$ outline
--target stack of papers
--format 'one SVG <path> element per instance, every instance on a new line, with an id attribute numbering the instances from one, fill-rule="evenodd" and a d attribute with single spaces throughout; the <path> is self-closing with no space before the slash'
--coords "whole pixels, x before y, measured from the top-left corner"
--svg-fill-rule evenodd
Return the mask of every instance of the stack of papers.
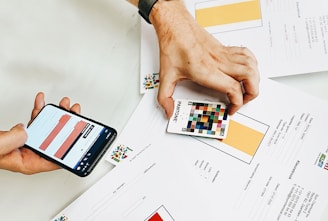
<path id="1" fill-rule="evenodd" d="M 328 54 L 327 50 L 328 34 L 328 14 L 325 0 L 300 1 L 294 0 L 278 0 L 274 1 L 246 0 L 209 1 L 207 0 L 185 1 L 187 7 L 198 23 L 225 45 L 245 46 L 253 51 L 259 62 L 259 67 L 262 77 L 259 97 L 241 108 L 237 113 L 230 117 L 228 134 L 223 140 L 167 133 L 168 120 L 157 102 L 159 59 L 153 54 L 159 54 L 155 32 L 152 26 L 142 21 L 140 92 L 145 94 L 132 116 L 107 155 L 107 160 L 117 166 L 98 182 L 55 216 L 52 220 L 69 220 L 162 221 L 208 220 L 280 221 L 326 220 L 328 208 L 328 187 L 328 141 L 325 135 L 325 129 L 328 124 L 328 103 L 265 78 L 290 75 L 328 70 Z M 188 81 L 183 81 L 176 87 L 174 98 L 226 102 L 226 96 Z M 247 8 L 246 13 L 237 13 L 242 8 Z M 206 18 L 210 13 L 211 19 Z M 220 19 L 215 18 L 219 13 Z"/>
<path id="2" fill-rule="evenodd" d="M 142 100 L 114 145 L 114 149 L 119 146 L 128 148 L 129 152 L 125 155 L 125 159 L 102 179 L 56 216 L 53 220 L 59 220 L 64 217 L 68 220 L 102 220 L 107 219 L 119 221 L 138 220 L 250 220 L 323 220 L 323 214 L 327 207 L 328 190 L 325 186 L 328 182 L 328 143 L 323 131 L 328 123 L 327 111 L 328 103 L 279 84 L 271 80 L 262 79 L 260 87 L 261 95 L 252 102 L 244 106 L 235 114 L 231 116 L 228 137 L 222 141 L 209 138 L 200 138 L 166 133 L 167 120 L 157 102 L 155 90 L 145 94 Z M 174 96 L 185 98 L 203 99 L 215 101 L 219 99 L 219 94 L 189 82 L 184 82 L 178 85 Z M 109 154 L 106 159 L 113 161 L 113 155 Z"/>

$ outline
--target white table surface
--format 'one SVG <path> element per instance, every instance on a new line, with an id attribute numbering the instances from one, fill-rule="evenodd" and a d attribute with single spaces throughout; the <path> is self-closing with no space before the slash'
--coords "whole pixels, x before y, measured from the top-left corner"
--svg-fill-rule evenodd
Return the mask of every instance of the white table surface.
<path id="1" fill-rule="evenodd" d="M 17 123 L 22 122 L 26 123 L 29 119 L 36 93 L 42 90 L 46 95 L 46 102 L 56 103 L 64 96 L 69 96 L 73 102 L 79 102 L 82 107 L 82 114 L 114 127 L 120 132 L 142 96 L 139 93 L 139 53 L 140 45 L 139 16 L 136 9 L 125 1 L 101 0 L 85 1 L 43 0 L 0 0 L 0 130 L 7 130 Z M 41 221 L 48 220 L 76 198 L 112 168 L 103 159 L 91 175 L 85 178 L 80 178 L 63 170 L 29 176 L 0 170 L 0 220 L 26 220 Z M 328 71 L 288 77 L 275 78 L 275 80 L 307 92 L 328 101 Z"/>

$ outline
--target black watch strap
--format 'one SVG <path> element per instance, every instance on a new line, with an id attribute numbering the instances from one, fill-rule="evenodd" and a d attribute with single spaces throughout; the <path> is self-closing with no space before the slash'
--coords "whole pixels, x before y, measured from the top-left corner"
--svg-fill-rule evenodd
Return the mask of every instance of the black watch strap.
<path id="1" fill-rule="evenodd" d="M 138 6 L 139 10 L 139 14 L 150 24 L 151 23 L 149 19 L 149 15 L 154 5 L 158 0 L 139 0 Z"/>

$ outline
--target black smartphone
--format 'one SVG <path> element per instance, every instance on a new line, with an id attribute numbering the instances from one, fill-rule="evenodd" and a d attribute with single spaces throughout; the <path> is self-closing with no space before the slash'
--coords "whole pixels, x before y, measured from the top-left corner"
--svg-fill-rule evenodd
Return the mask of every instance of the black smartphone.
<path id="1" fill-rule="evenodd" d="M 117 132 L 115 129 L 98 122 L 65 109 L 53 104 L 46 104 L 40 112 L 28 127 L 27 130 L 28 138 L 25 145 L 32 150 L 43 157 L 70 171 L 79 176 L 84 177 L 91 173 L 91 172 L 117 136 Z"/>

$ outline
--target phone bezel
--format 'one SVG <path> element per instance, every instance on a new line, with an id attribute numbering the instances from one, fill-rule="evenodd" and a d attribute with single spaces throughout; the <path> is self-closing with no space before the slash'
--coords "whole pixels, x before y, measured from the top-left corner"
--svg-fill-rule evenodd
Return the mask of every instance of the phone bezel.
<path id="1" fill-rule="evenodd" d="M 26 144 L 24 146 L 44 158 L 73 173 L 81 177 L 85 177 L 89 175 L 109 148 L 117 136 L 117 131 L 113 128 L 102 123 L 82 115 L 66 109 L 54 104 L 50 103 L 44 106 L 38 114 L 27 127 L 28 128 L 32 125 L 34 121 L 41 113 L 46 107 L 50 105 L 63 111 L 71 114 L 99 125 L 102 126 L 107 129 L 110 130 L 111 134 L 109 138 L 103 142 L 101 146 L 97 149 L 94 152 L 93 156 L 87 159 L 89 160 L 84 163 L 88 163 L 90 165 L 83 171 L 72 168 L 57 160 L 38 150 L 38 148 L 30 146 Z"/>

